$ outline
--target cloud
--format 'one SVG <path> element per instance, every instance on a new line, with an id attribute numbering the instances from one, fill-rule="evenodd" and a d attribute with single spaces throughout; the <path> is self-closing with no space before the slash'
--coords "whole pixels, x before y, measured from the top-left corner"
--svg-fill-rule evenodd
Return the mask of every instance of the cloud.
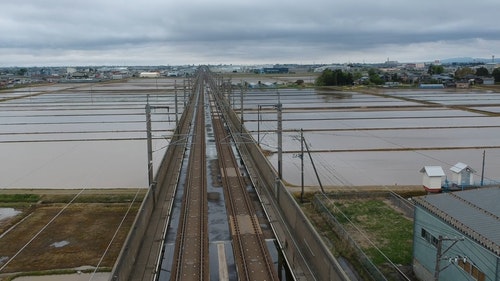
<path id="1" fill-rule="evenodd" d="M 486 0 L 466 5 L 452 0 L 438 0 L 426 3 L 404 0 L 354 0 L 350 1 L 312 0 L 297 4 L 282 0 L 267 1 L 259 0 L 241 2 L 224 0 L 210 1 L 171 1 L 149 0 L 96 1 L 26 0 L 19 3 L 2 3 L 0 47 L 0 66 L 12 65 L 143 64 L 262 63 L 295 63 L 364 61 L 380 61 L 388 57 L 401 61 L 420 61 L 446 57 L 469 56 L 490 57 L 500 46 L 500 27 L 496 22 L 496 13 L 500 8 L 499 1 Z"/>

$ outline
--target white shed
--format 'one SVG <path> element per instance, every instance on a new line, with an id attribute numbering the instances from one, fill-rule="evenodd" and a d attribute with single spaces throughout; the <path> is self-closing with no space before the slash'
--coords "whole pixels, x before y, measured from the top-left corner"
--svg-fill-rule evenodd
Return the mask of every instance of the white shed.
<path id="1" fill-rule="evenodd" d="M 495 85 L 495 81 L 494 78 L 490 78 L 484 77 L 482 78 L 483 80 L 483 85 Z"/>
<path id="2" fill-rule="evenodd" d="M 474 170 L 466 164 L 459 162 L 452 167 L 450 169 L 452 173 L 452 183 L 454 183 L 460 186 L 466 186 L 473 185 L 474 183 L 473 175 L 476 171 Z"/>
<path id="3" fill-rule="evenodd" d="M 419 171 L 424 174 L 423 175 L 423 186 L 426 191 L 431 192 L 441 192 L 442 183 L 442 179 L 445 175 L 445 174 L 441 166 L 425 166 Z"/>
<path id="4" fill-rule="evenodd" d="M 160 77 L 160 73 L 158 72 L 141 72 L 139 75 L 139 77 L 144 78 L 158 78 Z"/>

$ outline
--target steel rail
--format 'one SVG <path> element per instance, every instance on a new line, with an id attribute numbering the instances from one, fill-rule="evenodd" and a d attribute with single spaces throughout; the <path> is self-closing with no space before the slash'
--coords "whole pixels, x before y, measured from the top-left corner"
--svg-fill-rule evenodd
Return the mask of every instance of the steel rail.
<path id="1" fill-rule="evenodd" d="M 186 184 L 184 189 L 184 193 L 176 245 L 174 261 L 172 265 L 172 271 L 171 280 L 209 280 L 208 245 L 207 220 L 208 212 L 207 194 L 205 138 L 204 93 L 203 72 L 198 77 L 196 86 L 198 97 L 193 137 L 189 161 L 189 165 Z"/>
<path id="2" fill-rule="evenodd" d="M 273 267 L 273 263 L 271 259 L 257 218 L 250 198 L 246 190 L 246 184 L 243 177 L 239 171 L 238 164 L 233 152 L 229 137 L 224 127 L 221 113 L 214 100 L 212 103 L 212 120 L 215 132 L 220 169 L 222 176 L 223 184 L 226 196 L 226 200 L 232 235 L 236 262 L 239 276 L 239 280 L 278 280 L 276 271 Z"/>

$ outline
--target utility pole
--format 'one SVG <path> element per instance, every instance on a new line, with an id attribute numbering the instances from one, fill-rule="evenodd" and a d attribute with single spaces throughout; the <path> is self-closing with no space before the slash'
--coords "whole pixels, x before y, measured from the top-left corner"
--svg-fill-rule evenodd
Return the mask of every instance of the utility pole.
<path id="1" fill-rule="evenodd" d="M 231 108 L 231 101 L 232 89 L 232 85 L 231 78 L 229 78 L 228 81 L 228 87 L 227 92 L 228 90 L 227 96 L 227 100 L 229 103 L 229 108 Z"/>
<path id="2" fill-rule="evenodd" d="M 439 275 L 441 271 L 447 268 L 447 266 L 441 269 L 440 266 L 440 261 L 443 260 L 443 255 L 454 246 L 457 242 L 462 241 L 465 239 L 463 238 L 448 238 L 444 237 L 441 235 L 439 235 L 438 238 L 435 269 L 434 276 L 434 281 L 439 281 Z M 443 251 L 442 250 L 442 241 L 452 241 L 454 242 Z"/>
<path id="3" fill-rule="evenodd" d="M 321 181 L 317 170 L 314 162 L 308 145 L 304 138 L 302 137 L 303 144 L 305 145 L 307 152 L 311 161 L 312 166 L 315 173 L 316 177 L 318 181 L 318 183 L 323 194 L 325 193 L 323 186 Z"/>
<path id="4" fill-rule="evenodd" d="M 260 111 L 262 106 L 260 105 L 258 105 L 258 114 L 257 129 L 258 133 L 257 134 L 257 143 L 260 148 L 260 122 L 261 118 L 260 115 Z"/>
<path id="5" fill-rule="evenodd" d="M 174 91 L 175 113 L 175 123 L 176 129 L 178 126 L 178 105 L 177 88 L 177 84 L 175 79 L 174 84 Z"/>
<path id="6" fill-rule="evenodd" d="M 303 203 L 304 189 L 304 143 L 303 130 L 301 127 L 300 132 L 301 150 L 300 159 L 301 157 L 301 195 L 300 199 L 301 203 Z"/>
<path id="7" fill-rule="evenodd" d="M 149 103 L 149 94 L 147 97 L 147 103 L 145 108 L 146 112 L 146 120 L 147 140 L 147 150 L 148 158 L 147 156 L 148 162 L 148 183 L 151 188 L 151 186 L 153 181 L 152 160 L 152 142 L 151 121 L 151 107 Z"/>
<path id="8" fill-rule="evenodd" d="M 484 177 L 485 163 L 485 150 L 483 150 L 482 165 L 481 179 L 480 186 L 483 186 Z"/>
<path id="9" fill-rule="evenodd" d="M 282 153 L 283 155 L 282 146 L 282 104 L 279 102 L 276 106 L 278 113 L 277 123 L 278 122 L 277 128 L 278 138 L 278 171 L 279 179 L 281 180 L 283 179 L 282 166 Z"/>
<path id="10" fill-rule="evenodd" d="M 186 79 L 184 79 L 183 82 L 183 91 L 184 105 L 183 105 L 185 108 L 186 104 L 186 90 L 187 92 L 186 85 Z"/>
<path id="11" fill-rule="evenodd" d="M 231 97 L 232 101 L 233 102 L 229 101 L 230 105 L 230 108 L 233 108 L 234 111 L 236 108 L 235 99 L 235 95 L 231 90 L 230 99 Z"/>
<path id="12" fill-rule="evenodd" d="M 244 120 L 244 107 L 243 102 L 244 104 L 243 92 L 244 92 L 243 88 L 244 88 L 243 82 L 241 79 L 240 98 L 240 131 L 241 135 L 243 133 L 242 128 L 243 130 Z"/>
<path id="13" fill-rule="evenodd" d="M 281 102 L 276 104 L 259 104 L 258 107 L 258 133 L 257 139 L 259 147 L 260 145 L 260 120 L 261 122 L 260 112 L 263 106 L 270 106 L 274 107 L 277 111 L 277 124 L 278 146 L 278 177 L 281 181 L 282 177 L 282 106 Z"/>
<path id="14" fill-rule="evenodd" d="M 153 155 L 152 145 L 152 133 L 151 110 L 153 108 L 165 108 L 169 111 L 169 106 L 151 106 L 149 103 L 149 95 L 147 95 L 147 102 L 145 107 L 146 117 L 146 122 L 147 144 L 147 150 L 148 172 L 148 184 L 150 189 L 152 189 L 153 198 L 153 202 L 157 203 L 156 202 L 155 195 L 156 182 L 154 181 L 153 168 L 153 160 L 152 153 Z"/>

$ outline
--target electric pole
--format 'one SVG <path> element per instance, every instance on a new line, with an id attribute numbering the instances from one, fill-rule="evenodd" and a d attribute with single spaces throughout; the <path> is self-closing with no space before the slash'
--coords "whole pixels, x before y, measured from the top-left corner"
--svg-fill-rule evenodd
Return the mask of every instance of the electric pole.
<path id="1" fill-rule="evenodd" d="M 440 261 L 443 260 L 442 256 L 449 250 L 458 242 L 464 240 L 464 238 L 448 238 L 444 237 L 440 234 L 438 237 L 437 247 L 436 260 L 434 276 L 434 281 L 439 281 L 439 275 L 441 271 L 447 268 L 448 267 L 445 267 L 441 269 L 440 266 Z M 442 250 L 442 241 L 452 241 L 454 242 L 443 251 Z"/>
<path id="2" fill-rule="evenodd" d="M 147 97 L 147 103 L 145 108 L 146 112 L 146 119 L 147 141 L 147 150 L 148 172 L 148 183 L 150 188 L 152 187 L 153 181 L 153 170 L 152 149 L 152 142 L 151 121 L 151 107 L 149 103 L 149 94 Z"/>
<path id="3" fill-rule="evenodd" d="M 240 98 L 240 131 L 241 135 L 243 133 L 242 128 L 243 130 L 244 120 L 244 104 L 243 106 L 244 100 L 243 96 L 244 90 L 243 91 L 244 86 L 243 82 L 241 79 Z"/>
<path id="4" fill-rule="evenodd" d="M 282 105 L 280 99 L 280 93 L 281 92 L 277 91 L 277 96 L 278 102 L 276 108 L 277 106 L 278 115 L 277 119 L 278 141 L 278 170 L 279 178 L 281 181 L 283 177 L 282 172 L 283 167 L 282 166 L 282 115 Z"/>
<path id="5" fill-rule="evenodd" d="M 303 143 L 305 146 L 308 154 L 314 171 L 317 179 L 318 181 L 318 183 L 323 194 L 325 193 L 323 186 L 321 181 L 313 159 L 308 145 L 304 138 L 302 138 Z"/>
<path id="6" fill-rule="evenodd" d="M 485 150 L 483 150 L 482 165 L 481 179 L 480 186 L 483 186 L 484 177 L 485 163 Z"/>
<path id="7" fill-rule="evenodd" d="M 156 182 L 154 181 L 153 166 L 153 159 L 152 154 L 153 156 L 152 143 L 152 133 L 151 110 L 153 108 L 165 108 L 169 111 L 169 106 L 151 106 L 149 103 L 149 95 L 147 95 L 147 102 L 145 107 L 146 117 L 146 122 L 147 144 L 147 150 L 148 172 L 148 184 L 150 189 L 152 189 L 153 198 L 153 202 L 156 203 L 155 192 L 156 186 Z"/>
<path id="8" fill-rule="evenodd" d="M 178 126 L 178 103 L 177 88 L 177 84 L 175 79 L 174 86 L 174 96 L 175 102 L 174 100 L 175 104 L 175 123 L 176 129 Z"/>
<path id="9" fill-rule="evenodd" d="M 277 128 L 278 138 L 278 171 L 279 179 L 281 180 L 283 179 L 282 170 L 282 104 L 280 103 L 279 102 L 276 106 L 278 113 L 278 118 L 277 122 L 278 122 Z"/>
<path id="10" fill-rule="evenodd" d="M 304 141 L 303 134 L 303 130 L 301 127 L 300 132 L 301 150 L 300 159 L 301 157 L 301 198 L 300 196 L 301 203 L 303 203 L 304 189 Z"/>

